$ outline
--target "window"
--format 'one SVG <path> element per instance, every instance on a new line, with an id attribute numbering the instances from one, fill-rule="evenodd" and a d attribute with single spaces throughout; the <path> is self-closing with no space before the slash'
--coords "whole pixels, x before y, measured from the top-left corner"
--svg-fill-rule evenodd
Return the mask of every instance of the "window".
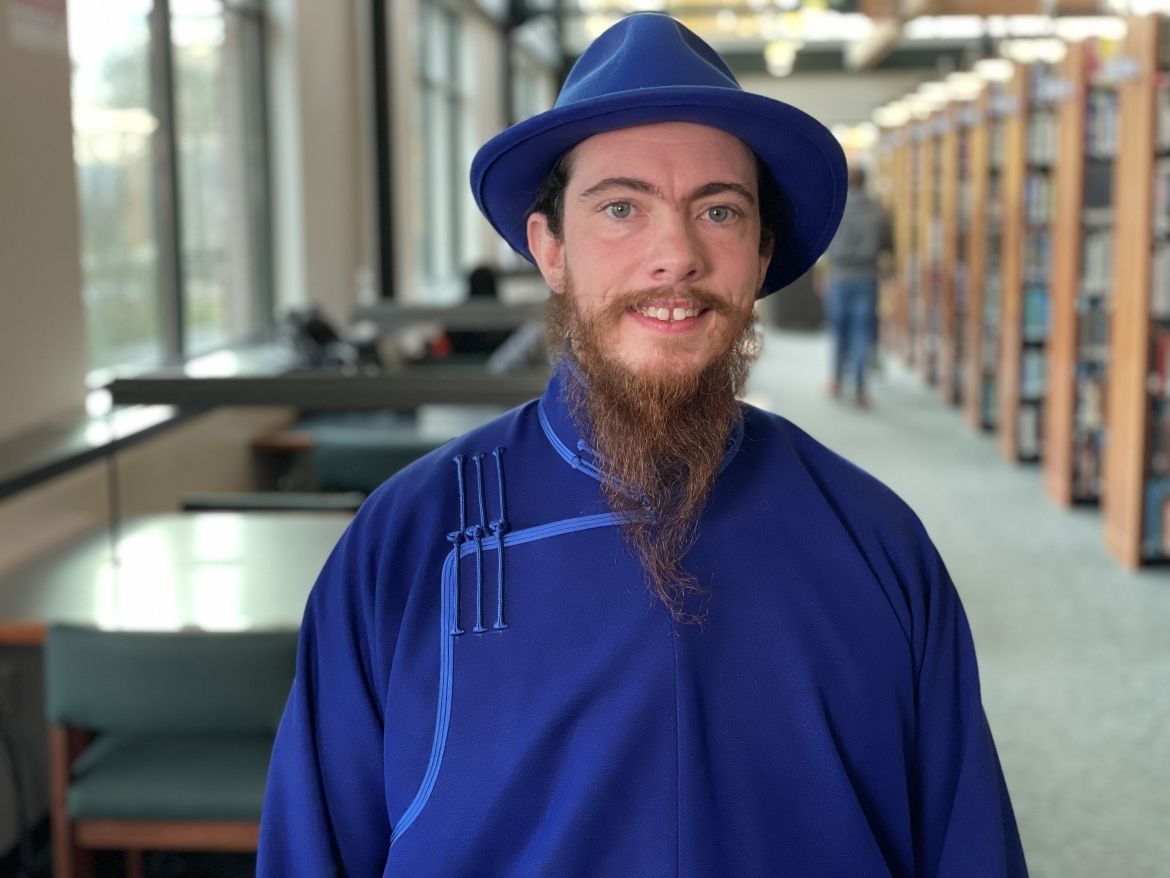
<path id="1" fill-rule="evenodd" d="M 460 163 L 461 139 L 464 135 L 464 99 L 460 83 L 461 34 L 459 17 L 440 3 L 424 2 L 420 5 L 419 28 L 419 130 L 422 134 L 421 154 L 423 177 L 424 206 L 419 238 L 424 279 L 429 283 L 449 281 L 456 276 L 460 268 L 461 242 L 460 226 L 461 190 L 466 175 Z"/>
<path id="2" fill-rule="evenodd" d="M 272 324 L 272 311 L 261 11 L 257 0 L 109 0 L 70 5 L 75 155 L 81 218 L 82 262 L 90 367 L 98 381 L 108 370 L 156 365 L 255 337 Z"/>

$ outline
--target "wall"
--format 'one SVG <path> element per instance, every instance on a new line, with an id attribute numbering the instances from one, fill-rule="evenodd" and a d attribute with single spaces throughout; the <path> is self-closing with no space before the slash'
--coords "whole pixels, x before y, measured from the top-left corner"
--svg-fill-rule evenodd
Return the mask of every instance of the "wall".
<path id="1" fill-rule="evenodd" d="M 277 301 L 281 311 L 313 301 L 335 322 L 344 323 L 357 300 L 362 274 L 370 270 L 373 260 L 371 227 L 374 202 L 362 195 L 374 188 L 361 144 L 360 89 L 361 46 L 357 27 L 359 0 L 269 0 L 268 38 L 274 230 Z"/>
<path id="2" fill-rule="evenodd" d="M 401 299 L 411 301 L 442 299 L 462 295 L 462 282 L 456 290 L 426 288 L 418 254 L 421 247 L 420 212 L 415 208 L 424 199 L 421 150 L 425 148 L 417 124 L 420 112 L 415 91 L 418 65 L 418 0 L 397 0 L 390 8 L 386 51 L 391 79 L 391 128 L 396 137 L 391 175 L 394 206 L 395 261 L 394 288 Z M 469 111 L 462 131 L 463 169 L 456 183 L 460 194 L 461 232 L 465 243 L 459 271 L 464 272 L 481 262 L 495 260 L 500 251 L 499 239 L 474 204 L 468 181 L 471 161 L 479 147 L 504 127 L 504 43 L 497 26 L 486 14 L 468 8 L 462 17 L 463 53 L 461 67 Z"/>
<path id="3" fill-rule="evenodd" d="M 914 91 L 920 83 L 932 78 L 932 71 L 895 71 L 868 71 L 864 73 L 834 73 L 798 74 L 780 78 L 764 75 L 745 75 L 739 79 L 744 89 L 789 103 L 809 113 L 828 126 L 869 121 L 873 110 L 879 106 Z"/>
<path id="4" fill-rule="evenodd" d="M 70 63 L 64 49 L 64 17 L 41 26 L 9 7 L 9 0 L 0 1 L 0 281 L 0 440 L 83 403 L 85 361 L 76 197 L 70 111 Z M 59 22 L 59 42 L 52 39 Z"/>

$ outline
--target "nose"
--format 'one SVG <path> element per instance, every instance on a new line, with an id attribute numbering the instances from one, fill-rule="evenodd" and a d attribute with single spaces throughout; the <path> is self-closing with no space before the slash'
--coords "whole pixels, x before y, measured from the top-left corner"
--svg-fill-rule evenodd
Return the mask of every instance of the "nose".
<path id="1" fill-rule="evenodd" d="M 659 217 L 659 230 L 653 242 L 650 258 L 650 266 L 653 282 L 657 284 L 671 284 L 696 281 L 706 272 L 706 261 L 701 242 L 696 231 L 686 216 L 667 215 Z"/>

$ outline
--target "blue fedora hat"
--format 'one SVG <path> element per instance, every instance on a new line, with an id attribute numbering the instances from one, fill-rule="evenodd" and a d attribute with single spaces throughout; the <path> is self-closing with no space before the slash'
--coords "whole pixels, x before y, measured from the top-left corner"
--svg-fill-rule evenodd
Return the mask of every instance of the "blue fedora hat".
<path id="1" fill-rule="evenodd" d="M 471 165 L 471 184 L 475 200 L 490 223 L 519 254 L 534 262 L 527 245 L 526 220 L 541 185 L 561 155 L 591 136 L 612 130 L 666 121 L 700 123 L 735 135 L 756 153 L 770 171 L 786 203 L 786 227 L 776 243 L 762 294 L 784 287 L 808 270 L 829 244 L 841 218 L 847 189 L 846 163 L 838 142 L 820 122 L 788 104 L 744 91 L 719 55 L 695 34 L 669 16 L 656 13 L 636 13 L 621 20 L 596 39 L 575 63 L 553 108 L 507 128 L 479 149 Z"/>

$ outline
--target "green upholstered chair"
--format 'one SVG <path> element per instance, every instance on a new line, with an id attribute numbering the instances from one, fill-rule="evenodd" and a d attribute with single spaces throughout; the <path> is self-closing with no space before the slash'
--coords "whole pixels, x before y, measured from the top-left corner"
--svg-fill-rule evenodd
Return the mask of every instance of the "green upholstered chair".
<path id="1" fill-rule="evenodd" d="M 315 440 L 311 452 L 312 467 L 319 487 L 326 491 L 358 491 L 368 494 L 393 474 L 415 460 L 442 445 L 447 440 L 423 436 L 414 430 L 375 430 L 345 427 L 322 427 L 315 430 Z"/>
<path id="2" fill-rule="evenodd" d="M 83 876 L 91 872 L 93 849 L 126 850 L 128 874 L 141 876 L 144 850 L 201 851 L 254 851 L 257 845 L 260 810 L 274 735 L 294 676 L 297 632 L 208 633 L 187 631 L 162 633 L 114 632 L 74 626 L 52 626 L 45 642 L 46 707 L 51 728 L 50 760 L 54 877 Z"/>

